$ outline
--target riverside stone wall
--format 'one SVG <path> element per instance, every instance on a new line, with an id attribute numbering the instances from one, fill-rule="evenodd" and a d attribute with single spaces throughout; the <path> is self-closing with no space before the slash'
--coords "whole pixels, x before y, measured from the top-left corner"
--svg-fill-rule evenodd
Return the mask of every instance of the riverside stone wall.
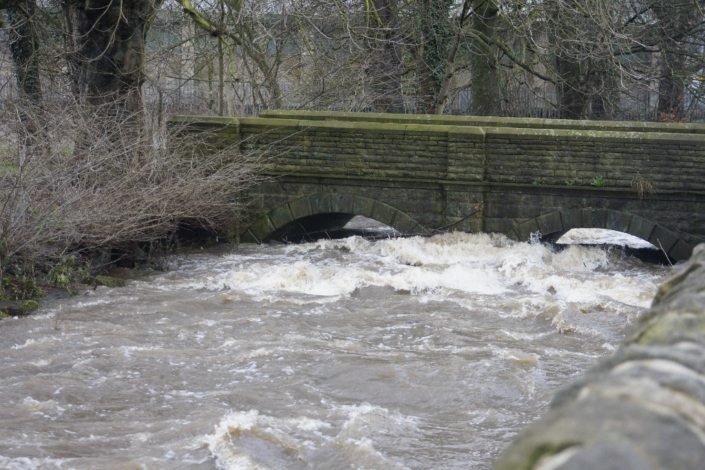
<path id="1" fill-rule="evenodd" d="M 317 202 L 300 202 L 293 208 L 290 203 L 310 197 L 323 198 L 339 195 L 358 200 L 352 207 L 363 207 L 362 199 L 392 207 L 407 226 L 412 225 L 428 230 L 453 224 L 455 230 L 499 232 L 521 239 L 537 229 L 547 236 L 546 230 L 563 231 L 585 223 L 584 227 L 616 228 L 661 245 L 674 259 L 687 259 L 694 245 L 705 239 L 705 125 L 693 124 L 625 123 L 504 118 L 492 118 L 281 111 L 270 111 L 257 118 L 220 118 L 186 117 L 174 119 L 171 125 L 184 125 L 183 132 L 208 132 L 218 144 L 237 143 L 242 151 L 268 154 L 268 173 L 277 179 L 251 191 L 251 228 L 241 234 L 247 241 L 264 241 L 284 225 L 321 209 Z M 653 191 L 639 195 L 632 184 L 639 180 L 647 182 Z M 595 217 L 576 216 L 582 210 L 609 211 Z M 470 217 L 479 202 L 482 210 Z M 370 216 L 372 209 L 358 214 Z"/>
<path id="2" fill-rule="evenodd" d="M 693 470 L 705 468 L 705 245 L 698 245 L 688 263 L 680 267 L 677 274 L 661 286 L 650 309 L 641 317 L 637 328 L 615 352 L 555 396 L 549 412 L 522 432 L 495 465 L 495 470 L 659 470 Z"/>

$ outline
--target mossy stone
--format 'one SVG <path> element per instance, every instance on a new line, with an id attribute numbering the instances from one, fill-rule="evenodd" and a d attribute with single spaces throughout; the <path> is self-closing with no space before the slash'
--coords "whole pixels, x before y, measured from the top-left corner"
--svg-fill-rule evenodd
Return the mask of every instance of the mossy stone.
<path id="1" fill-rule="evenodd" d="M 39 307 L 39 303 L 34 300 L 26 300 L 22 301 L 4 301 L 0 302 L 0 318 L 12 316 L 22 316 L 27 315 Z"/>
<path id="2" fill-rule="evenodd" d="M 111 288 L 120 287 L 125 287 L 126 281 L 123 279 L 103 275 L 99 275 L 94 278 L 98 284 Z"/>

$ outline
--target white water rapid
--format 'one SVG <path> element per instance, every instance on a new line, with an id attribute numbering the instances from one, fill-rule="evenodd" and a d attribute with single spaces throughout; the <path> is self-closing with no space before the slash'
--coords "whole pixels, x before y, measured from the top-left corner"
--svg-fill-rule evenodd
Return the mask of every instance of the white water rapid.
<path id="1" fill-rule="evenodd" d="M 554 392 L 618 345 L 631 323 L 649 305 L 657 287 L 668 275 L 671 268 L 641 263 L 618 250 L 572 245 L 558 252 L 540 244 L 516 243 L 497 235 L 456 233 L 428 238 L 409 238 L 371 242 L 358 237 L 296 245 L 261 246 L 247 245 L 173 257 L 171 272 L 137 276 L 125 288 L 101 289 L 44 305 L 35 316 L 0 320 L 0 469 L 487 469 L 520 429 L 544 412 Z"/>

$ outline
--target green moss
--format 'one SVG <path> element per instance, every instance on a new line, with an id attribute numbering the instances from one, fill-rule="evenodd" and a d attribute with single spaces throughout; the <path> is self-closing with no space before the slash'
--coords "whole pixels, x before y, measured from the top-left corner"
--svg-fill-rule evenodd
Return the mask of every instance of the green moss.
<path id="1" fill-rule="evenodd" d="M 539 461 L 542 457 L 555 455 L 571 447 L 573 447 L 580 444 L 573 442 L 562 442 L 546 442 L 533 448 L 526 458 L 526 468 L 529 469 L 533 468 Z"/>
<path id="2" fill-rule="evenodd" d="M 26 311 L 27 312 L 33 311 L 39 308 L 39 303 L 35 300 L 26 300 L 22 302 L 22 306 Z"/>
<path id="3" fill-rule="evenodd" d="M 511 453 L 507 454 L 497 462 L 494 468 L 497 470 L 532 470 L 542 458 L 555 455 L 569 448 L 581 444 L 573 442 L 566 442 L 559 440 L 548 440 L 538 443 L 530 444 L 528 439 L 525 436 L 524 440 L 520 439 L 516 441 Z"/>
<path id="4" fill-rule="evenodd" d="M 4 301 L 0 302 L 0 313 L 2 318 L 6 317 L 15 316 L 23 316 L 28 314 L 32 311 L 37 309 L 39 306 L 38 302 L 34 300 L 27 300 L 23 301 Z"/>
<path id="5" fill-rule="evenodd" d="M 123 287 L 126 285 L 126 281 L 123 279 L 103 275 L 99 275 L 94 278 L 98 284 L 111 288 L 119 287 Z"/>

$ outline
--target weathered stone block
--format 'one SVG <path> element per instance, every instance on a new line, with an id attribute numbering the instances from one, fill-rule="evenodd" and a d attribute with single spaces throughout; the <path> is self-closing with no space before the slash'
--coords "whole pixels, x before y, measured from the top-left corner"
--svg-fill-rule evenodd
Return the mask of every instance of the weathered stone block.
<path id="1" fill-rule="evenodd" d="M 581 210 L 581 214 L 582 226 L 586 228 L 605 228 L 606 224 L 606 211 L 603 209 L 596 209 L 588 208 Z"/>
<path id="2" fill-rule="evenodd" d="M 344 194 L 332 194 L 331 197 L 331 212 L 346 213 L 354 213 L 353 206 L 354 202 L 354 198 L 352 196 Z"/>
<path id="3" fill-rule="evenodd" d="M 561 217 L 563 224 L 564 230 L 569 230 L 573 228 L 582 228 L 582 213 L 578 210 L 566 210 L 561 212 Z"/>
<path id="4" fill-rule="evenodd" d="M 631 215 L 623 212 L 615 211 L 608 211 L 607 216 L 606 224 L 605 228 L 626 233 L 628 232 L 632 217 Z"/>
<path id="5" fill-rule="evenodd" d="M 290 202 L 289 201 L 289 206 L 292 216 L 296 219 L 308 216 L 313 214 L 311 207 L 310 201 L 308 197 L 303 197 Z"/>
<path id="6" fill-rule="evenodd" d="M 408 234 L 413 233 L 414 228 L 419 225 L 416 221 L 406 214 L 402 212 L 398 212 L 393 222 L 393 227 L 403 234 Z"/>
<path id="7" fill-rule="evenodd" d="M 368 217 L 373 218 L 373 210 L 375 205 L 375 201 L 373 199 L 364 197 L 355 197 L 353 202 L 353 206 L 352 213 Z"/>
<path id="8" fill-rule="evenodd" d="M 316 194 L 309 197 L 310 202 L 312 211 L 313 214 L 326 213 L 332 212 L 331 207 L 331 194 Z"/>
<path id="9" fill-rule="evenodd" d="M 279 228 L 294 220 L 290 211 L 287 203 L 276 208 L 269 213 L 269 218 L 272 224 L 275 228 Z"/>
<path id="10" fill-rule="evenodd" d="M 503 233 L 506 233 L 506 235 L 510 240 L 521 241 L 519 237 L 514 229 L 512 229 Z"/>
<path id="11" fill-rule="evenodd" d="M 536 219 L 532 219 L 528 221 L 520 224 L 513 229 L 517 236 L 519 241 L 529 241 L 533 233 L 539 232 L 539 228 L 536 222 Z"/>
<path id="12" fill-rule="evenodd" d="M 680 239 L 676 243 L 668 252 L 668 256 L 678 261 L 684 260 L 688 260 L 691 256 L 693 250 L 692 246 Z"/>
<path id="13" fill-rule="evenodd" d="M 546 235 L 550 234 L 564 231 L 562 221 L 559 212 L 555 212 L 541 216 L 536 219 L 536 224 L 542 235 Z"/>
<path id="14" fill-rule="evenodd" d="M 662 249 L 667 253 L 673 248 L 680 238 L 674 233 L 662 227 L 657 225 L 653 231 L 648 241 L 655 246 Z"/>
<path id="15" fill-rule="evenodd" d="M 253 234 L 251 230 L 247 230 L 244 235 L 241 236 L 240 241 L 242 243 L 252 243 L 257 244 L 261 243 L 261 240 L 260 240 Z"/>
<path id="16" fill-rule="evenodd" d="M 252 233 L 258 240 L 263 241 L 277 228 L 272 224 L 267 216 L 261 217 L 252 224 L 249 229 Z"/>
<path id="17" fill-rule="evenodd" d="M 417 234 L 419 235 L 427 233 L 427 230 L 421 225 L 417 223 L 416 223 L 405 233 L 413 234 Z"/>
<path id="18" fill-rule="evenodd" d="M 641 217 L 637 216 L 633 216 L 628 232 L 628 233 L 644 240 L 649 240 L 652 233 L 657 224 Z"/>
<path id="19" fill-rule="evenodd" d="M 377 201 L 374 205 L 371 215 L 371 218 L 389 226 L 392 226 L 395 217 L 398 212 L 395 208 L 387 204 Z"/>

